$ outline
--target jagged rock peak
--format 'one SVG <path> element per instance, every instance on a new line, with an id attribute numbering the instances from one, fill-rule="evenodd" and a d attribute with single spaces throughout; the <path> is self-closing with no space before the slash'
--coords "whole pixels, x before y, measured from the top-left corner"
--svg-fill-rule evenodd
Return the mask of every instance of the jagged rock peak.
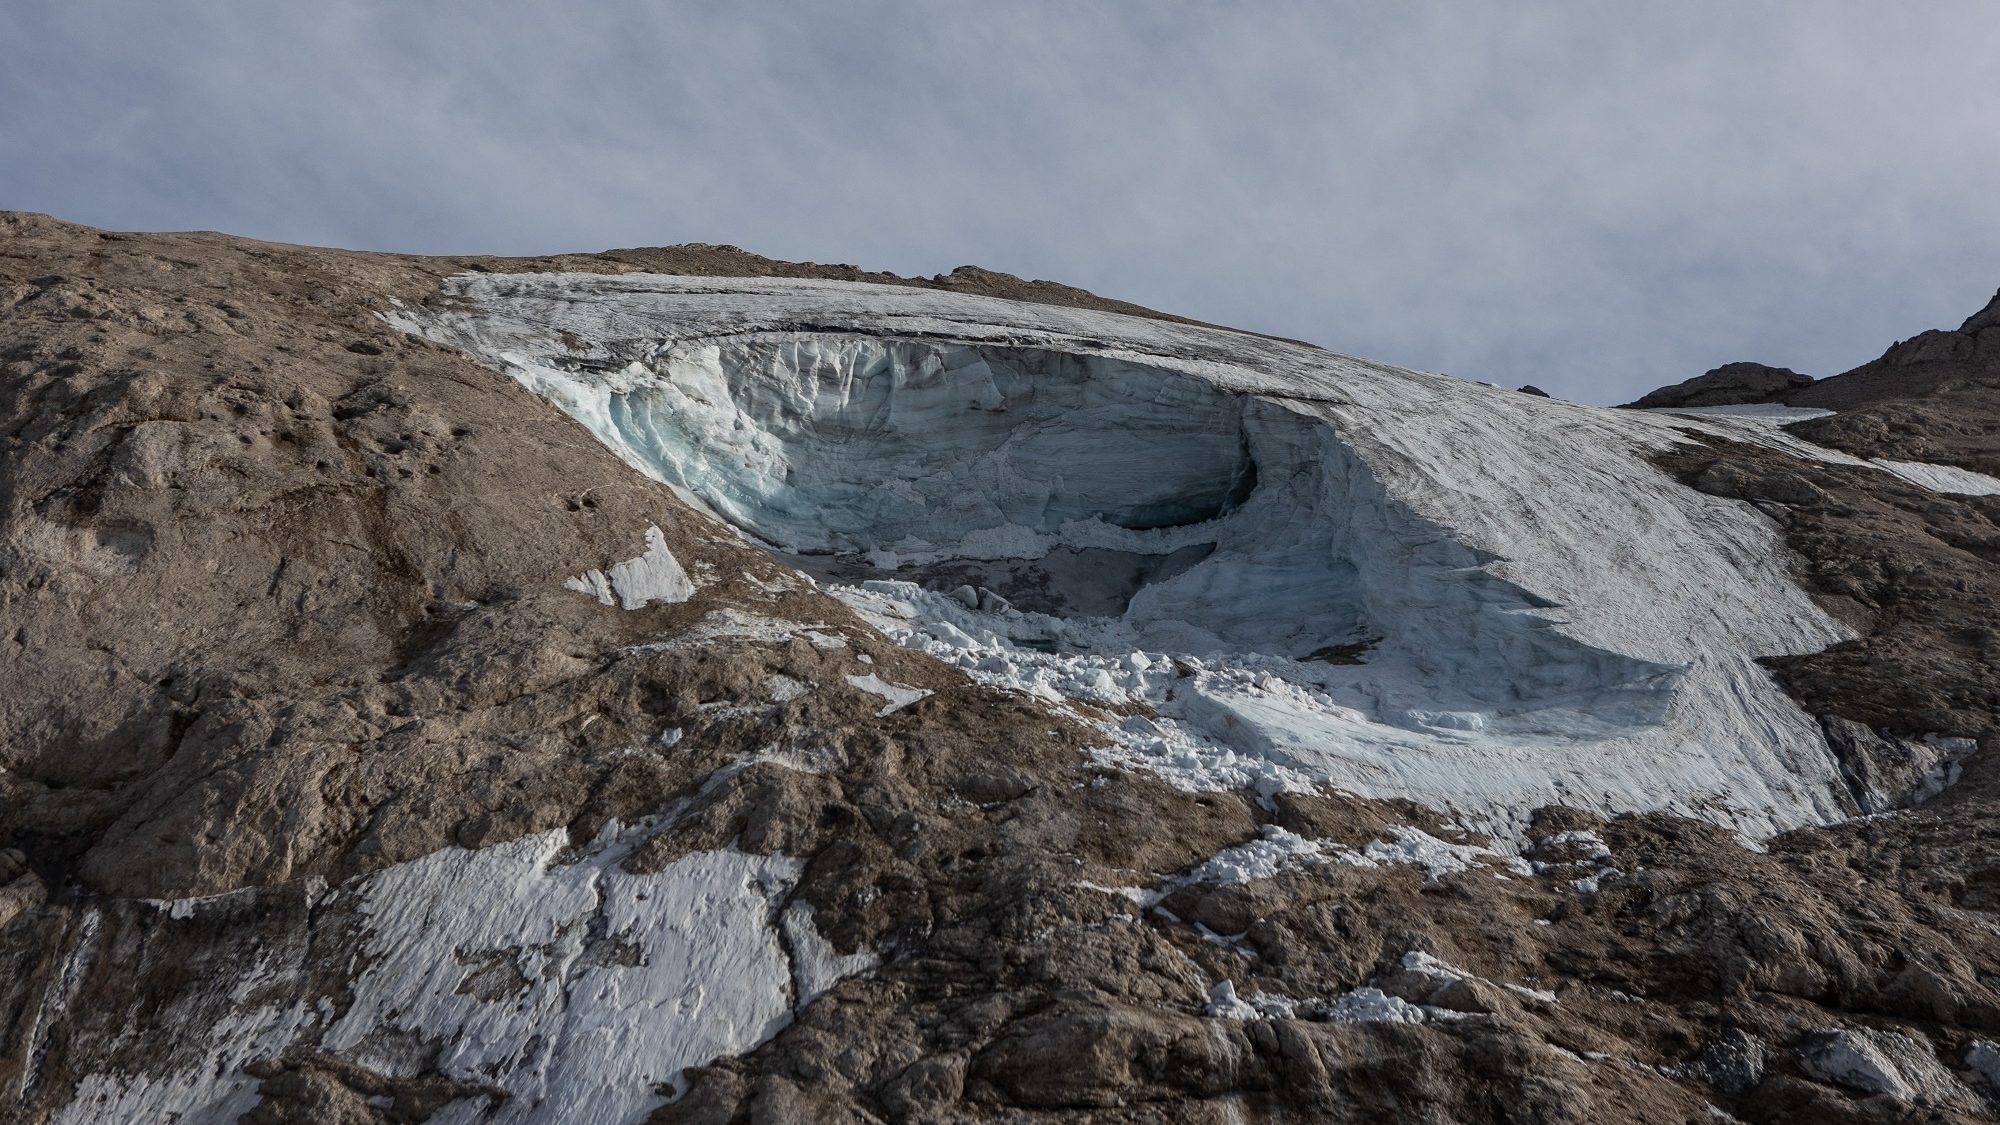
<path id="1" fill-rule="evenodd" d="M 1994 295 L 1984 307 L 1966 320 L 1960 327 L 1959 332 L 1972 332 L 1991 327 L 2000 327 L 2000 291 L 1996 291 Z"/>

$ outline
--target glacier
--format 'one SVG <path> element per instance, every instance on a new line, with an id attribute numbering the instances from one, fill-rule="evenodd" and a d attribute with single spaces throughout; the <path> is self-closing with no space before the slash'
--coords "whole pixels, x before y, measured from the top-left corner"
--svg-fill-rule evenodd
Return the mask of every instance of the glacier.
<path id="1" fill-rule="evenodd" d="M 1647 461 L 1695 434 L 1803 446 L 1766 423 L 1584 407 L 1222 329 L 904 287 L 812 280 L 572 274 L 470 275 L 448 279 L 442 299 L 388 314 L 395 326 L 461 350 L 552 400 L 627 462 L 820 582 L 884 632 L 987 681 L 1071 707 L 1104 730 L 1103 758 L 1193 788 L 1335 786 L 1367 797 L 1411 797 L 1501 836 L 1517 835 L 1532 807 L 1556 802 L 1607 814 L 1656 809 L 1705 818 L 1754 838 L 1855 812 L 1817 723 L 1780 692 L 1756 658 L 1816 651 L 1852 635 L 1799 588 L 1775 524 L 1751 506 L 1687 490 Z"/>

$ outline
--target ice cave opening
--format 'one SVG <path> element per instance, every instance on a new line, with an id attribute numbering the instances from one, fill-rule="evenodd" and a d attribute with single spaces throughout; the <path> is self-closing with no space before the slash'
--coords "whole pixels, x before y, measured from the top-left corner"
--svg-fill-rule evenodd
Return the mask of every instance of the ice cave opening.
<path id="1" fill-rule="evenodd" d="M 899 579 L 936 592 L 982 588 L 1020 610 L 1061 619 L 1116 618 L 1161 649 L 1204 651 L 1243 646 L 1306 653 L 1365 641 L 1366 599 L 1339 527 L 1315 516 L 1331 464 L 1312 423 L 1261 400 L 1229 394 L 1191 376 L 1112 358 L 1047 350 L 861 336 L 792 335 L 706 343 L 669 350 L 649 365 L 659 376 L 610 399 L 608 422 L 640 458 L 726 519 L 821 580 L 848 584 Z"/>
<path id="2" fill-rule="evenodd" d="M 824 583 L 885 595 L 923 593 L 928 613 L 947 635 L 998 634 L 1014 647 L 1059 654 L 1125 655 L 1134 652 L 1281 660 L 1287 679 L 1307 678 L 1333 697 L 1406 726 L 1460 729 L 1537 714 L 1569 731 L 1663 706 L 1662 684 L 1675 670 L 1586 647 L 1549 628 L 1545 601 L 1484 571 L 1485 558 L 1405 510 L 1325 421 L 1181 372 L 1113 356 L 1035 348 L 838 333 L 767 333 L 674 344 L 626 361 L 594 427 L 616 448 Z M 1354 671 L 1387 657 L 1394 675 Z"/>

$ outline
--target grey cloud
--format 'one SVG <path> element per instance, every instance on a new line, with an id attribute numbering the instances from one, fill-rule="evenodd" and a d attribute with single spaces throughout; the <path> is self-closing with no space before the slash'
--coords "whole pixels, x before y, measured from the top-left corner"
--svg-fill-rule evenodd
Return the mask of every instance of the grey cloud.
<path id="1" fill-rule="evenodd" d="M 969 261 L 1408 365 L 1609 402 L 1731 359 L 1755 358 L 1825 375 L 1871 357 L 1892 339 L 1961 319 L 2000 285 L 1999 31 L 1984 5 L 1173 3 L 954 4 L 100 3 L 80 1 L 0 10 L 0 203 L 121 229 L 214 228 L 275 239 L 414 251 L 536 252 L 693 240 L 735 242 L 765 253 L 927 273 Z"/>

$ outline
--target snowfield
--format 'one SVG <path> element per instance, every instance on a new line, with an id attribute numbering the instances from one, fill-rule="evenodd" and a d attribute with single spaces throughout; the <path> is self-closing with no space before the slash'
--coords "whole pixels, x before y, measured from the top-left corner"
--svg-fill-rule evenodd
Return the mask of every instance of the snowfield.
<path id="1" fill-rule="evenodd" d="M 1474 826 L 1513 835 L 1534 806 L 1557 802 L 1606 813 L 1668 809 L 1760 836 L 1854 812 L 1818 726 L 1775 687 L 1756 657 L 1819 650 L 1851 635 L 1796 586 L 1775 525 L 1752 507 L 1687 490 L 1646 461 L 1694 432 L 1801 447 L 1766 418 L 1669 415 L 1578 406 L 1229 331 L 911 288 L 800 280 L 532 274 L 459 276 L 435 308 L 396 310 L 397 326 L 464 350 L 557 403 L 623 458 L 814 576 L 889 635 L 997 686 L 1140 713 L 1121 720 L 1090 710 L 1106 732 L 1103 757 L 1191 788 L 1337 786 L 1365 796 L 1415 798 Z"/>

